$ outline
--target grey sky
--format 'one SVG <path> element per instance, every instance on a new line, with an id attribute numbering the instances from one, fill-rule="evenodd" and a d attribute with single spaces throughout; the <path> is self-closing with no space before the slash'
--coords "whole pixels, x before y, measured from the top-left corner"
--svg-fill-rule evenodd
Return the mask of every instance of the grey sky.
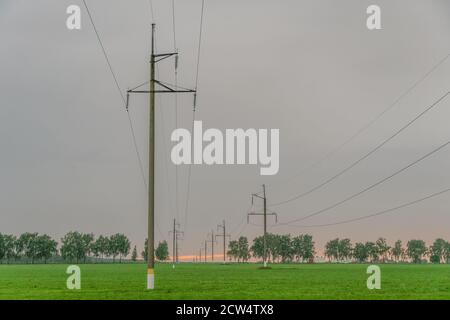
<path id="1" fill-rule="evenodd" d="M 196 166 L 192 168 L 191 195 L 185 239 L 181 245 L 182 255 L 196 254 L 207 233 L 225 218 L 234 237 L 240 230 L 251 239 L 261 232 L 261 227 L 240 225 L 250 204 L 250 194 L 259 190 L 262 183 L 269 184 L 269 202 L 284 200 L 321 182 L 355 160 L 412 118 L 450 88 L 450 60 L 443 64 L 424 82 L 368 130 L 331 159 L 294 179 L 290 178 L 322 157 L 382 111 L 450 51 L 450 3 L 446 1 L 323 1 L 207 0 L 201 58 L 197 117 L 206 128 L 280 128 L 280 171 L 276 177 L 260 177 L 258 166 Z M 59 239 L 66 231 L 77 230 L 99 234 L 126 233 L 141 250 L 146 233 L 146 194 L 134 151 L 126 114 L 84 9 L 82 10 L 82 31 L 68 31 L 65 25 L 67 6 L 81 1 L 52 1 L 0 0 L 0 151 L 0 232 L 17 234 L 26 231 L 48 233 Z M 450 138 L 448 126 L 450 101 L 446 101 L 353 170 L 314 194 L 276 209 L 280 221 L 291 220 L 333 203 L 361 189 L 414 160 Z M 123 90 L 147 80 L 151 16 L 147 0 L 119 1 L 89 0 L 90 8 Z M 331 237 L 349 237 L 355 240 L 373 240 L 383 235 L 390 241 L 419 237 L 429 241 L 436 237 L 450 238 L 448 229 L 450 196 L 445 195 L 393 214 L 347 225 L 317 229 L 275 228 L 276 232 L 311 232 L 320 248 Z M 450 150 L 445 149 L 434 156 L 376 189 L 338 208 L 304 222 L 324 223 L 367 214 L 403 203 L 448 187 Z M 170 162 L 170 134 L 175 127 L 174 98 L 162 95 L 157 101 L 157 241 L 166 237 L 176 210 L 174 166 Z M 201 0 L 176 1 L 176 38 L 180 53 L 179 84 L 188 87 L 194 86 L 195 67 Z M 157 47 L 160 52 L 173 50 L 171 1 L 153 0 L 157 34 Z M 143 160 L 147 162 L 147 97 L 133 97 L 130 108 Z M 382 9 L 382 30 L 370 31 L 366 28 L 366 7 L 377 3 Z M 178 218 L 184 223 L 186 197 L 187 167 L 179 167 Z M 178 99 L 180 127 L 190 128 L 192 96 L 186 94 Z M 173 64 L 168 60 L 159 65 L 159 79 L 173 83 Z"/>

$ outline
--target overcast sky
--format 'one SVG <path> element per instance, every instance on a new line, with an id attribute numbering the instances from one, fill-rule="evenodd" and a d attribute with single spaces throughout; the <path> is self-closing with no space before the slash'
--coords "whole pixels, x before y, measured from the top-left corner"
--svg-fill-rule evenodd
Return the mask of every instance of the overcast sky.
<path id="1" fill-rule="evenodd" d="M 450 3 L 445 0 L 424 1 L 298 0 L 269 1 L 263 0 L 206 0 L 196 116 L 206 128 L 280 128 L 280 169 L 278 175 L 261 177 L 257 166 L 192 166 L 190 199 L 185 221 L 187 166 L 179 167 L 178 201 L 176 195 L 175 168 L 170 159 L 170 135 L 175 126 L 174 97 L 169 95 L 157 97 L 156 240 L 168 239 L 173 217 L 177 217 L 186 233 L 180 247 L 182 256 L 197 253 L 208 232 L 224 219 L 233 237 L 243 234 L 251 238 L 262 233 L 261 219 L 255 216 L 247 226 L 245 216 L 250 205 L 250 193 L 259 191 L 262 183 L 268 184 L 268 201 L 274 203 L 299 194 L 322 182 L 363 155 L 413 118 L 450 88 L 450 60 L 446 61 L 392 109 L 338 153 L 310 169 L 306 170 L 377 116 L 450 52 Z M 134 149 L 127 116 L 81 1 L 77 0 L 0 0 L 0 232 L 19 234 L 26 231 L 46 232 L 58 239 L 71 230 L 100 234 L 125 233 L 142 250 L 147 225 L 146 192 Z M 450 139 L 450 103 L 448 99 L 352 170 L 311 195 L 276 208 L 280 222 L 292 220 L 332 204 L 379 180 Z M 92 14 L 123 91 L 148 80 L 151 13 L 148 0 L 119 1 L 88 0 Z M 319 248 L 332 237 L 349 237 L 355 241 L 375 240 L 381 235 L 389 240 L 419 238 L 429 241 L 437 237 L 450 238 L 450 194 L 390 214 L 350 224 L 319 228 L 273 227 L 269 231 L 295 234 L 307 232 L 313 235 Z M 450 151 L 448 147 L 375 189 L 335 209 L 302 222 L 306 224 L 328 223 L 369 214 L 417 199 L 450 186 Z M 194 87 L 201 0 L 176 1 L 176 41 L 180 54 L 179 85 Z M 153 0 L 158 52 L 174 51 L 171 0 Z M 143 160 L 147 164 L 148 97 L 133 95 L 130 110 Z M 178 97 L 179 127 L 190 128 L 192 119 L 192 95 Z M 71 3 L 82 6 L 82 30 L 70 31 L 65 27 L 66 9 Z M 381 6 L 382 30 L 369 31 L 366 27 L 366 9 L 371 3 Z M 169 59 L 159 64 L 158 79 L 174 82 L 173 63 Z"/>

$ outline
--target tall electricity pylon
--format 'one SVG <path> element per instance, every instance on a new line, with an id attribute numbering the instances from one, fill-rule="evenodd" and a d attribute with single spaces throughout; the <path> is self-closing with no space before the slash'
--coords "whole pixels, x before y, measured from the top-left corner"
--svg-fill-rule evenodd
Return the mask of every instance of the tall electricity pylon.
<path id="1" fill-rule="evenodd" d="M 178 240 L 182 240 L 179 236 L 181 235 L 182 237 L 183 233 L 183 232 L 177 229 L 180 227 L 179 223 L 176 222 L 176 219 L 174 219 L 173 222 L 173 228 L 170 232 L 169 230 L 169 234 L 172 234 L 173 239 L 172 248 L 173 246 L 172 252 L 173 268 L 175 268 L 175 264 L 178 263 L 178 250 L 179 246 L 178 245 Z"/>
<path id="2" fill-rule="evenodd" d="M 217 226 L 218 230 L 220 230 L 221 228 L 222 234 L 216 234 L 216 238 L 219 237 L 223 237 L 223 262 L 226 263 L 226 238 L 228 237 L 232 237 L 228 234 L 226 234 L 226 227 L 225 220 L 223 220 L 223 224 Z"/>
<path id="3" fill-rule="evenodd" d="M 211 239 L 206 241 L 211 243 L 211 260 L 213 263 L 214 259 L 214 243 L 218 243 L 217 242 L 215 239 L 214 234 L 214 230 L 212 230 L 211 233 Z"/>
<path id="4" fill-rule="evenodd" d="M 263 212 L 261 213 L 255 212 L 251 212 L 247 214 L 247 223 L 249 223 L 249 216 L 254 215 L 263 215 L 264 219 L 264 229 L 263 240 L 264 244 L 263 253 L 263 259 L 264 267 L 267 267 L 267 246 L 266 242 L 267 228 L 267 215 L 274 215 L 275 217 L 276 223 L 277 221 L 277 214 L 274 212 L 268 213 L 267 210 L 267 200 L 266 195 L 265 184 L 262 185 L 263 189 L 263 197 L 258 194 L 252 194 L 252 205 L 253 205 L 255 197 L 259 198 L 263 200 Z"/>
<path id="5" fill-rule="evenodd" d="M 148 242 L 147 244 L 148 254 L 147 285 L 147 289 L 154 289 L 154 281 L 155 277 L 154 272 L 154 264 L 155 260 L 154 253 L 154 238 L 155 230 L 154 226 L 155 192 L 155 93 L 194 93 L 197 91 L 188 89 L 179 90 L 178 87 L 173 88 L 169 85 L 161 83 L 159 80 L 155 79 L 155 64 L 163 60 L 172 56 L 177 56 L 178 52 L 157 54 L 155 52 L 155 24 L 152 24 L 150 67 L 149 91 L 136 90 L 144 85 L 141 85 L 127 92 L 127 109 L 128 107 L 129 97 L 130 93 L 148 93 L 149 95 L 150 114 L 149 119 L 149 168 L 148 191 Z M 156 89 L 155 88 L 156 83 L 160 88 Z M 175 64 L 177 68 L 177 62 Z"/>

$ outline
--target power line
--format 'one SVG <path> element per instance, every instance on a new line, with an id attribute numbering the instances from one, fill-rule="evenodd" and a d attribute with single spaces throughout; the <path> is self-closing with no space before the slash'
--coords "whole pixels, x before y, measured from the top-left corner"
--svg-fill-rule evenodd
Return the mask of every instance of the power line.
<path id="1" fill-rule="evenodd" d="M 242 225 L 246 225 L 244 223 L 246 219 L 246 215 L 245 217 L 244 215 L 240 223 L 237 225 L 236 226 L 233 230 L 233 231 L 230 232 L 230 234 L 234 234 L 238 232 L 237 231 L 241 229 Z M 247 210 L 247 214 L 249 211 L 250 210 Z"/>
<path id="2" fill-rule="evenodd" d="M 387 143 L 393 139 L 432 109 L 448 96 L 449 92 L 447 92 L 436 101 L 428 107 L 418 115 L 403 126 L 393 134 L 363 156 L 339 172 L 320 184 L 312 188 L 307 191 L 290 198 L 286 200 L 274 203 L 270 205 L 272 207 L 282 205 L 293 201 L 303 197 L 310 194 L 328 184 L 342 175 L 356 166 L 361 162 L 366 159 L 377 151 L 381 148 Z"/>
<path id="3" fill-rule="evenodd" d="M 246 221 L 247 215 L 250 211 L 252 209 L 253 205 L 250 205 L 246 211 L 246 213 L 247 214 L 243 215 L 242 219 L 239 224 L 234 227 L 230 233 L 232 235 L 233 235 L 236 233 L 237 233 L 237 237 L 236 235 L 235 238 L 239 237 L 245 229 L 247 225 L 247 224 L 243 223 Z M 240 227 L 245 226 L 242 228 Z"/>
<path id="4" fill-rule="evenodd" d="M 204 8 L 205 0 L 202 0 L 201 11 L 200 25 L 199 36 L 198 46 L 197 59 L 196 69 L 195 84 L 195 89 L 193 106 L 192 119 L 191 132 L 193 132 L 195 119 L 196 119 L 196 109 L 197 97 L 199 77 L 199 71 L 201 52 L 202 35 L 203 29 L 204 12 Z M 186 196 L 185 210 L 184 219 L 184 225 L 185 231 L 187 228 L 187 216 L 189 208 L 190 195 L 191 183 L 192 168 L 192 164 L 189 164 L 188 171 L 188 178 Z"/>
<path id="5" fill-rule="evenodd" d="M 295 227 L 304 228 L 323 227 L 339 225 L 358 221 L 389 213 L 427 200 L 438 196 L 446 193 L 450 191 L 450 188 L 437 192 L 419 199 L 388 209 L 371 214 L 355 218 L 340 221 L 333 223 L 322 224 L 310 225 L 289 225 Z"/>
<path id="6" fill-rule="evenodd" d="M 178 48 L 177 47 L 176 42 L 176 30 L 175 13 L 175 0 L 172 0 L 172 19 L 173 37 L 174 49 Z"/>
<path id="7" fill-rule="evenodd" d="M 305 168 L 299 173 L 294 175 L 289 178 L 285 182 L 291 181 L 305 172 L 311 170 L 330 158 L 335 154 L 339 152 L 347 145 L 364 132 L 368 129 L 377 121 L 381 118 L 392 109 L 405 97 L 410 93 L 431 74 L 450 57 L 450 53 L 446 55 L 435 64 L 423 75 L 415 82 L 398 96 L 392 103 L 374 118 L 364 125 L 351 136 L 341 144 L 329 152 L 323 157 L 309 166 Z M 272 187 L 269 184 L 268 188 Z"/>
<path id="8" fill-rule="evenodd" d="M 243 228 L 238 232 L 236 236 L 233 237 L 236 239 L 238 239 L 242 234 L 245 230 L 248 224 L 243 224 Z"/>
<path id="9" fill-rule="evenodd" d="M 85 0 L 83 0 L 84 5 L 88 14 L 88 16 L 92 25 L 98 41 L 101 47 L 103 54 L 108 65 L 110 71 L 113 78 L 118 91 L 123 102 L 123 105 L 126 106 L 126 102 L 124 94 L 123 94 L 119 84 L 115 73 L 113 69 L 106 51 L 93 20 L 93 18 L 87 5 Z"/>
<path id="10" fill-rule="evenodd" d="M 145 178 L 145 174 L 142 161 L 138 147 L 134 128 L 130 114 L 127 106 L 127 102 L 119 84 L 118 80 L 111 63 L 98 31 L 94 22 L 93 18 L 85 0 L 83 0 L 83 3 L 86 9 L 86 10 L 99 44 L 102 50 L 103 55 L 108 66 L 110 72 L 112 76 L 117 89 L 119 93 L 126 110 L 132 136 L 134 146 L 137 158 L 138 158 L 139 166 L 145 188 L 147 188 L 147 183 Z"/>
<path id="11" fill-rule="evenodd" d="M 394 177 L 399 174 L 405 171 L 422 161 L 446 147 L 450 144 L 450 141 L 447 142 L 434 149 L 423 156 L 398 170 L 386 177 L 369 186 L 358 192 L 332 205 L 320 210 L 316 211 L 301 218 L 289 221 L 290 222 L 281 223 L 278 225 L 285 225 L 304 220 L 335 208 L 349 201 L 370 190 L 378 186 Z"/>
<path id="12" fill-rule="evenodd" d="M 111 63 L 107 53 L 93 19 L 93 17 L 85 0 L 82 1 L 88 14 L 89 19 L 97 38 L 99 44 L 102 50 L 103 55 L 108 66 L 110 72 L 113 78 L 114 82 L 122 100 L 124 106 L 126 110 L 132 136 L 134 146 L 135 150 L 137 156 L 142 177 L 145 188 L 148 189 L 148 186 L 145 178 L 145 174 L 141 157 L 139 151 L 138 147 L 134 128 L 130 114 L 127 106 L 127 102 L 119 84 L 118 80 Z M 165 238 L 161 231 L 159 224 L 156 224 L 158 232 L 159 232 L 162 239 L 166 239 Z"/>
<path id="13" fill-rule="evenodd" d="M 201 12 L 200 27 L 199 37 L 198 46 L 197 64 L 196 69 L 195 88 L 196 90 L 198 86 L 199 73 L 199 69 L 201 52 L 202 34 L 203 29 L 204 9 L 205 0 L 202 0 Z"/>
<path id="14" fill-rule="evenodd" d="M 148 187 L 147 182 L 145 177 L 145 173 L 142 160 L 140 154 L 137 143 L 135 132 L 131 117 L 129 112 L 127 109 L 127 115 L 129 123 L 130 129 L 132 136 L 134 147 L 138 161 L 141 174 L 144 186 L 147 191 Z"/>

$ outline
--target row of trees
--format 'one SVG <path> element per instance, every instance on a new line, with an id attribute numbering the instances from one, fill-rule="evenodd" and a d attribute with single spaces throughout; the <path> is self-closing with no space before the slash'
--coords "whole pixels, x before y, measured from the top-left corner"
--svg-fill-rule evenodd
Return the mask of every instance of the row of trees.
<path id="1" fill-rule="evenodd" d="M 436 239 L 429 248 L 424 241 L 416 239 L 408 241 L 404 249 L 401 240 L 397 240 L 392 246 L 389 246 L 385 238 L 380 238 L 375 242 L 364 242 L 366 243 L 357 242 L 353 246 L 349 238 L 342 239 L 336 238 L 326 243 L 324 255 L 331 261 L 335 261 L 339 262 L 343 261 L 370 262 L 384 262 L 391 261 L 395 262 L 406 261 L 411 261 L 415 263 L 420 263 L 428 257 L 431 263 L 450 263 L 450 243 L 440 238 Z"/>
<path id="2" fill-rule="evenodd" d="M 374 242 L 358 242 L 353 245 L 350 239 L 346 238 L 342 239 L 337 238 L 327 242 L 324 249 L 324 255 L 331 262 L 373 262 L 382 263 L 390 261 L 393 262 L 402 262 L 411 261 L 415 263 L 419 263 L 427 259 L 433 263 L 450 263 L 450 243 L 440 238 L 436 239 L 431 246 L 427 247 L 426 243 L 422 240 L 413 239 L 407 242 L 406 247 L 403 247 L 402 240 L 397 240 L 391 247 L 387 242 L 385 238 L 380 238 Z M 266 234 L 266 248 L 267 258 L 269 262 L 276 262 L 287 263 L 295 261 L 298 262 L 313 262 L 316 253 L 315 248 L 315 244 L 311 235 L 304 234 L 293 237 L 289 235 Z M 241 262 L 245 262 L 252 258 L 262 259 L 264 255 L 264 237 L 260 236 L 254 239 L 251 247 L 247 238 L 242 235 L 240 238 L 229 242 L 227 254 L 230 260 Z"/>
<path id="3" fill-rule="evenodd" d="M 33 263 L 40 261 L 46 263 L 50 259 L 56 257 L 68 262 L 86 262 L 89 257 L 98 260 L 111 259 L 114 263 L 118 257 L 121 263 L 123 257 L 129 256 L 131 245 L 129 239 L 123 234 L 118 233 L 110 236 L 100 235 L 96 240 L 92 233 L 69 232 L 61 240 L 61 246 L 58 252 L 58 243 L 48 235 L 35 233 L 25 233 L 19 236 L 0 234 L 0 262 L 4 261 L 8 263 L 23 260 Z M 341 262 L 345 261 L 364 262 L 391 262 L 410 261 L 418 263 L 426 259 L 433 263 L 450 263 L 450 243 L 438 237 L 429 248 L 424 241 L 415 239 L 407 242 L 406 247 L 402 246 L 402 240 L 397 240 L 391 247 L 384 238 L 380 238 L 374 242 L 358 242 L 353 245 L 350 239 L 346 238 L 342 239 L 337 238 L 327 242 L 324 249 L 324 255 L 329 261 Z M 229 259 L 239 262 L 247 262 L 250 258 L 263 259 L 265 246 L 268 261 L 285 263 L 294 262 L 313 262 L 316 253 L 315 244 L 311 235 L 304 234 L 296 236 L 272 234 L 268 233 L 264 242 L 264 237 L 260 236 L 254 239 L 251 245 L 246 237 L 242 236 L 238 239 L 229 242 L 227 252 Z M 155 250 L 156 259 L 163 262 L 169 258 L 169 249 L 166 241 L 161 241 Z M 135 245 L 131 255 L 131 260 L 136 261 L 138 256 Z M 146 241 L 144 245 L 145 251 L 140 255 L 147 260 Z"/>
<path id="4" fill-rule="evenodd" d="M 269 234 L 266 235 L 265 245 L 268 261 L 285 263 L 294 261 L 301 262 L 312 262 L 314 258 L 315 252 L 314 244 L 312 236 L 307 234 L 294 237 L 290 235 Z M 230 241 L 228 247 L 228 251 L 227 253 L 230 259 L 240 262 L 246 262 L 252 257 L 260 259 L 264 258 L 264 237 L 260 236 L 254 239 L 251 247 L 249 246 L 248 239 L 242 235 L 238 240 Z"/>
<path id="5" fill-rule="evenodd" d="M 61 240 L 61 247 L 60 252 L 63 259 L 67 261 L 78 262 L 86 262 L 87 257 L 93 257 L 102 259 L 109 258 L 114 262 L 118 256 L 121 263 L 122 258 L 127 256 L 130 252 L 131 243 L 129 239 L 123 234 L 118 233 L 110 236 L 105 236 L 101 235 L 95 240 L 93 233 L 86 234 L 75 232 L 68 232 Z"/>
<path id="6" fill-rule="evenodd" d="M 37 260 L 41 260 L 45 262 L 57 253 L 57 242 L 47 235 L 40 235 L 37 233 L 25 233 L 17 237 L 13 235 L 4 235 L 0 233 L 0 262 L 5 259 L 7 262 L 16 261 L 23 258 L 29 259 L 33 263 Z"/>
<path id="7" fill-rule="evenodd" d="M 60 257 L 66 261 L 71 262 L 86 262 L 87 257 L 102 258 L 112 258 L 113 263 L 118 256 L 120 261 L 124 257 L 128 255 L 130 251 L 130 240 L 124 235 L 119 233 L 109 236 L 99 236 L 96 240 L 93 234 L 85 234 L 77 232 L 68 232 L 61 240 L 61 247 L 58 253 L 58 243 L 49 236 L 45 234 L 41 235 L 37 233 L 25 233 L 17 237 L 13 235 L 0 234 L 0 262 L 5 261 L 8 263 L 22 260 L 33 263 L 38 261 L 46 263 L 51 258 Z M 133 258 L 136 260 L 138 254 Z"/>

